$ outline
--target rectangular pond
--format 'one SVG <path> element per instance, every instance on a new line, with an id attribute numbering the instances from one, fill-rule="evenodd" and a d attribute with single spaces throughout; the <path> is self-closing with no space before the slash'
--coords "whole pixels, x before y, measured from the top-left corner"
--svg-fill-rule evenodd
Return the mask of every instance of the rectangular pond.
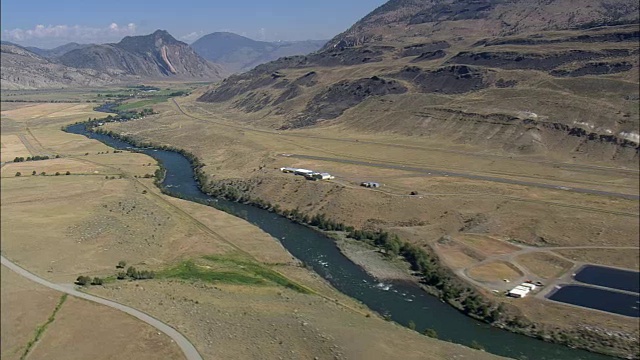
<path id="1" fill-rule="evenodd" d="M 608 312 L 633 317 L 640 317 L 640 295 L 636 294 L 635 295 L 579 285 L 565 285 L 547 297 L 551 300 Z"/>
<path id="2" fill-rule="evenodd" d="M 583 283 L 605 287 L 609 288 L 638 293 L 640 292 L 640 273 L 635 271 L 618 269 L 593 265 L 586 265 L 579 270 L 574 277 L 575 280 Z"/>

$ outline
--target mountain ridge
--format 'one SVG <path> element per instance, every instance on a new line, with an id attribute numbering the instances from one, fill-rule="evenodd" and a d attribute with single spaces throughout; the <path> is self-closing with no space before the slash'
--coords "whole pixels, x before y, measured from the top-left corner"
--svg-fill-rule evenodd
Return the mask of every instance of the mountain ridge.
<path id="1" fill-rule="evenodd" d="M 638 134 L 638 62 L 640 33 L 637 15 L 638 3 L 630 0 L 599 0 L 586 7 L 575 7 L 571 0 L 536 0 L 537 8 L 532 8 L 529 1 L 449 0 L 436 1 L 392 0 L 378 8 L 332 39 L 320 50 L 309 55 L 285 57 L 259 66 L 244 74 L 233 75 L 203 93 L 197 101 L 220 104 L 231 111 L 241 111 L 246 121 L 278 129 L 314 126 L 338 126 L 356 131 L 375 131 L 439 138 L 517 153 L 535 154 L 558 153 L 600 157 L 626 163 L 639 157 Z M 302 87 L 298 81 L 312 72 L 314 84 Z"/>
<path id="2" fill-rule="evenodd" d="M 213 62 L 220 64 L 231 72 L 240 72 L 249 70 L 256 66 L 276 59 L 284 56 L 301 55 L 307 54 L 315 51 L 321 48 L 327 40 L 313 40 L 278 42 L 267 42 L 254 40 L 234 33 L 226 32 L 215 32 L 203 36 L 190 45 L 196 52 L 204 58 Z"/>
<path id="3" fill-rule="evenodd" d="M 158 30 L 151 34 L 139 36 L 127 36 L 117 43 L 93 45 L 67 52 L 56 59 L 61 64 L 71 67 L 96 70 L 117 76 L 122 75 L 128 75 L 146 78 L 161 78 L 194 79 L 215 81 L 221 79 L 225 73 L 221 67 L 202 58 L 186 44 L 173 38 L 166 30 Z"/>

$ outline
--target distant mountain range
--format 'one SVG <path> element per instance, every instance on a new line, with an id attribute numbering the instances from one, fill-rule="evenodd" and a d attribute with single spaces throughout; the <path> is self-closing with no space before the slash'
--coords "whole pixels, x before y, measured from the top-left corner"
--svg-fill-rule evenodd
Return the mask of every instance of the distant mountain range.
<path id="1" fill-rule="evenodd" d="M 130 75 L 146 78 L 164 78 L 168 77 L 180 79 L 221 80 L 225 71 L 218 65 L 204 59 L 196 53 L 187 44 L 177 40 L 164 30 L 158 30 L 152 34 L 144 36 L 127 36 L 118 43 L 112 44 L 92 45 L 71 50 L 56 58 L 57 62 L 66 66 L 87 69 L 93 69 L 113 76 Z"/>
<path id="2" fill-rule="evenodd" d="M 225 32 L 215 32 L 204 36 L 192 43 L 191 46 L 199 55 L 206 59 L 222 65 L 227 71 L 235 73 L 249 70 L 256 66 L 285 56 L 304 55 L 314 52 L 321 48 L 328 40 L 314 40 L 283 42 L 266 42 L 253 40 L 233 33 Z"/>
<path id="3" fill-rule="evenodd" d="M 44 49 L 36 47 L 23 47 L 32 52 L 45 58 L 55 58 L 63 55 L 68 52 L 73 50 L 85 48 L 95 44 L 80 44 L 73 42 L 67 44 L 56 47 L 52 49 Z"/>
<path id="4" fill-rule="evenodd" d="M 177 40 L 164 30 L 158 30 L 152 34 L 141 36 L 129 36 L 114 44 L 83 44 L 71 43 L 51 49 L 29 48 L 3 41 L 1 54 L 2 74 L 2 89 L 23 89 L 101 86 L 114 83 L 131 82 L 143 79 L 165 79 L 209 81 L 213 82 L 222 79 L 227 72 L 219 65 L 204 59 L 186 44 Z"/>
<path id="5" fill-rule="evenodd" d="M 127 36 L 117 43 L 103 44 L 86 44 L 70 43 L 51 49 L 44 49 L 36 47 L 26 47 L 2 40 L 2 88 L 7 89 L 72 87 L 77 86 L 98 86 L 126 81 L 135 81 L 141 79 L 163 79 L 217 81 L 229 74 L 248 70 L 260 64 L 274 60 L 284 56 L 301 55 L 316 51 L 325 44 L 326 40 L 314 40 L 291 42 L 267 42 L 257 41 L 231 33 L 213 33 L 202 37 L 190 46 L 183 42 L 177 40 L 164 30 L 158 30 L 151 34 L 142 36 Z"/>

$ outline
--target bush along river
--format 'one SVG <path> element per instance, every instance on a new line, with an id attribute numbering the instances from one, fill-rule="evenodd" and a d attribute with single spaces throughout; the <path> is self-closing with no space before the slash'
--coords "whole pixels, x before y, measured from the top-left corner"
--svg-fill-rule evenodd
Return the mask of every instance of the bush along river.
<path id="1" fill-rule="evenodd" d="M 427 329 L 434 329 L 440 339 L 469 346 L 480 344 L 486 351 L 499 355 L 516 359 L 561 360 L 595 360 L 614 359 L 607 356 L 546 342 L 493 327 L 485 323 L 474 320 L 428 293 L 415 284 L 408 282 L 395 282 L 381 283 L 351 261 L 340 252 L 333 239 L 309 227 L 293 222 L 285 217 L 257 207 L 213 197 L 202 192 L 196 179 L 191 161 L 178 152 L 143 147 L 137 148 L 131 144 L 111 136 L 89 131 L 85 123 L 68 126 L 65 131 L 98 140 L 118 150 L 132 150 L 149 155 L 160 163 L 165 172 L 161 185 L 175 196 L 210 205 L 245 219 L 279 240 L 288 251 L 324 278 L 341 292 L 360 301 L 371 309 L 404 326 L 415 325 L 415 330 L 422 333 Z"/>

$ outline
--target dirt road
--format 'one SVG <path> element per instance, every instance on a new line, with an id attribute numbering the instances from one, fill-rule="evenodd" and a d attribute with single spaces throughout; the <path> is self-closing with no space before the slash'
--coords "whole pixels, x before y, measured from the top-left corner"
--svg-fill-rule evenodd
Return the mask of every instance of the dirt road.
<path id="1" fill-rule="evenodd" d="M 305 155 L 291 154 L 287 154 L 288 157 L 341 163 L 388 169 L 401 170 L 411 172 L 422 173 L 426 175 L 443 176 L 449 176 L 477 180 L 494 182 L 532 187 L 536 187 L 550 189 L 555 189 L 587 194 L 600 195 L 635 200 L 640 199 L 639 195 L 603 191 L 591 189 L 571 187 L 566 187 L 555 185 L 504 178 L 493 177 L 473 174 L 414 167 L 400 165 L 390 164 L 335 158 Z"/>
<path id="2" fill-rule="evenodd" d="M 139 319 L 159 330 L 173 339 L 181 349 L 188 360 L 201 360 L 203 359 L 189 340 L 177 331 L 168 325 L 142 312 L 124 305 L 115 302 L 91 295 L 75 290 L 73 286 L 56 284 L 50 282 L 31 273 L 12 262 L 3 256 L 1 256 L 1 264 L 9 269 L 30 280 L 57 291 L 65 293 L 80 298 L 101 304 L 122 311 Z"/>

